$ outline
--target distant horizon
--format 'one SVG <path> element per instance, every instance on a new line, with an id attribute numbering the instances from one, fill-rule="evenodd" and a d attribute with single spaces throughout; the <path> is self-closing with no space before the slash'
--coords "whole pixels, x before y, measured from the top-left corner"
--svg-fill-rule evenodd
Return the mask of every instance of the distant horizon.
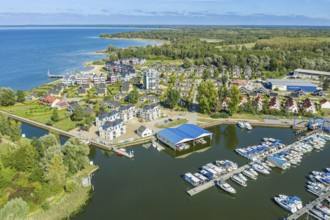
<path id="1" fill-rule="evenodd" d="M 271 27 L 307 27 L 305 28 L 311 27 L 330 28 L 330 24 L 328 25 L 281 25 L 271 24 L 267 25 L 259 24 L 238 24 L 236 25 L 232 24 L 224 25 L 226 24 L 221 25 L 213 24 L 0 24 L 0 27 L 139 27 L 143 28 L 154 27 L 186 27 L 184 26 L 191 27 L 266 27 L 264 28 Z"/>

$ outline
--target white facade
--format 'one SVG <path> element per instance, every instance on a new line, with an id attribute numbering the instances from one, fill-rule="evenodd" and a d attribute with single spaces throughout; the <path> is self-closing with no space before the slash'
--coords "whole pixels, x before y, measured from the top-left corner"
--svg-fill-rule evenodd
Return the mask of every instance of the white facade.
<path id="1" fill-rule="evenodd" d="M 157 70 L 153 69 L 148 69 L 143 72 L 143 80 L 144 88 L 147 90 L 152 89 L 150 90 L 158 89 L 159 85 L 159 74 Z"/>
<path id="2" fill-rule="evenodd" d="M 153 133 L 151 129 L 144 127 L 146 126 L 142 126 L 137 130 L 137 134 L 141 137 L 147 137 L 152 135 Z"/>
<path id="3" fill-rule="evenodd" d="M 114 121 L 110 122 L 111 121 L 106 122 L 104 125 L 99 128 L 99 135 L 100 137 L 108 140 L 112 140 L 126 133 L 126 125 L 124 125 L 123 121 L 119 119 L 119 120 Z"/>
<path id="4" fill-rule="evenodd" d="M 120 117 L 120 116 L 118 112 L 116 111 L 115 111 L 108 113 L 104 113 L 101 115 L 97 117 L 96 116 L 95 122 L 96 126 L 100 126 L 104 125 L 107 121 L 114 121 L 121 118 Z"/>
<path id="5" fill-rule="evenodd" d="M 329 101 L 325 101 L 321 103 L 320 104 L 320 108 L 323 109 L 330 109 L 330 102 Z"/>
<path id="6" fill-rule="evenodd" d="M 148 121 L 151 121 L 157 119 L 161 116 L 161 112 L 160 108 L 158 104 L 151 104 L 153 105 L 146 106 L 139 110 L 138 117 Z"/>

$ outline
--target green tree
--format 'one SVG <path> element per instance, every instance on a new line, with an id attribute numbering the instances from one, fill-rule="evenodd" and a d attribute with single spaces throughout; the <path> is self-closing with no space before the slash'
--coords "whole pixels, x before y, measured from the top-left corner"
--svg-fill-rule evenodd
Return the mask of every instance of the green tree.
<path id="1" fill-rule="evenodd" d="M 168 107 L 172 109 L 176 107 L 178 104 L 180 100 L 180 92 L 176 90 L 169 90 L 167 93 L 167 101 Z"/>
<path id="2" fill-rule="evenodd" d="M 81 107 L 77 107 L 77 109 L 76 107 L 73 113 L 72 113 L 70 117 L 72 121 L 79 121 L 83 120 L 84 115 L 83 110 Z"/>
<path id="3" fill-rule="evenodd" d="M 192 66 L 192 63 L 190 59 L 189 58 L 185 58 L 183 62 L 183 67 L 188 68 Z"/>
<path id="4" fill-rule="evenodd" d="M 45 179 L 49 184 L 57 186 L 63 186 L 65 185 L 67 170 L 66 166 L 64 165 L 63 158 L 63 154 L 57 154 L 52 157 L 52 159 L 46 164 L 45 169 Z"/>
<path id="5" fill-rule="evenodd" d="M 52 112 L 51 119 L 52 121 L 57 122 L 60 120 L 57 108 L 54 108 Z"/>
<path id="6" fill-rule="evenodd" d="M 202 113 L 210 113 L 215 111 L 217 106 L 218 94 L 218 93 L 213 82 L 211 81 L 208 82 L 202 81 L 198 87 L 197 90 L 198 91 L 197 100 L 199 104 L 199 108 Z"/>
<path id="7" fill-rule="evenodd" d="M 128 99 L 127 97 L 129 103 L 135 104 L 137 103 L 139 98 L 139 94 L 137 90 L 136 89 L 132 90 L 128 95 Z"/>
<path id="8" fill-rule="evenodd" d="M 25 100 L 25 94 L 23 90 L 17 90 L 16 94 L 17 100 L 17 102 L 24 102 Z"/>
<path id="9" fill-rule="evenodd" d="M 233 85 L 229 91 L 230 95 L 229 93 L 230 100 L 229 105 L 229 110 L 231 114 L 237 113 L 238 109 L 238 104 L 240 103 L 241 99 L 241 95 L 240 91 L 236 85 Z"/>
<path id="10" fill-rule="evenodd" d="M 15 104 L 16 102 L 16 96 L 13 90 L 9 88 L 0 88 L 0 106 L 10 106 Z"/>
<path id="11" fill-rule="evenodd" d="M 10 138 L 14 141 L 18 141 L 20 139 L 21 135 L 21 122 L 18 122 L 14 120 L 9 120 L 9 129 L 10 133 L 9 134 Z"/>
<path id="12" fill-rule="evenodd" d="M 78 138 L 72 137 L 74 138 L 71 138 L 65 143 L 63 147 L 63 151 L 65 156 L 64 158 L 64 162 L 67 167 L 70 174 L 74 174 L 75 173 L 82 168 L 86 167 L 89 163 L 89 160 L 88 155 L 90 150 L 88 146 L 82 141 Z"/>
<path id="13" fill-rule="evenodd" d="M 29 210 L 27 203 L 21 198 L 15 198 L 6 203 L 6 204 L 0 211 L 0 219 L 5 220 L 21 220 L 26 218 Z"/>

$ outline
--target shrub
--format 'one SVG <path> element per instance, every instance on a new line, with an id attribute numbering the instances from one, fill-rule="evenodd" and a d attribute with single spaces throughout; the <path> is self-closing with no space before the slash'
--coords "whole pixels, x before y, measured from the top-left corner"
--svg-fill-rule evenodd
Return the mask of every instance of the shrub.
<path id="1" fill-rule="evenodd" d="M 218 112 L 213 114 L 212 113 L 211 118 L 229 118 L 229 115 L 228 114 L 224 112 L 219 112 L 221 113 Z"/>

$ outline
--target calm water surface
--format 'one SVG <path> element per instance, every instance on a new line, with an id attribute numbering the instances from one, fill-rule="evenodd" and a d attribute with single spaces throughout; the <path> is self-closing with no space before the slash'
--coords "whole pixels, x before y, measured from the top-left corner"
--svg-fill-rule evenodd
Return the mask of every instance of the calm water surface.
<path id="1" fill-rule="evenodd" d="M 10 87 L 14 89 L 19 89 L 28 90 L 53 80 L 47 78 L 47 73 L 48 69 L 55 74 L 61 74 L 77 70 L 86 70 L 83 64 L 85 62 L 104 58 L 106 56 L 101 54 L 96 55 L 94 52 L 104 50 L 111 44 L 117 47 L 124 48 L 131 46 L 142 46 L 160 44 L 160 42 L 137 40 L 126 40 L 102 39 L 97 36 L 103 33 L 112 33 L 145 30 L 141 28 L 126 28 L 116 27 L 112 28 L 72 27 L 59 27 L 39 28 L 35 27 L 23 28 L 8 28 L 0 27 L 0 87 Z"/>
<path id="2" fill-rule="evenodd" d="M 94 192 L 92 198 L 82 212 L 72 218 L 77 220 L 98 219 L 121 219 L 125 220 L 136 219 L 159 219 L 163 220 L 174 219 L 188 219 L 192 220 L 209 219 L 253 219 L 257 220 L 274 219 L 282 219 L 288 214 L 274 203 L 271 198 L 280 193 L 299 196 L 306 202 L 316 197 L 305 191 L 306 175 L 313 170 L 320 170 L 330 165 L 330 148 L 329 144 L 324 151 L 305 156 L 300 166 L 289 170 L 284 173 L 275 170 L 268 176 L 260 176 L 257 181 L 248 181 L 248 188 L 242 188 L 233 182 L 229 181 L 238 191 L 237 196 L 233 197 L 228 195 L 215 187 L 209 189 L 193 197 L 189 197 L 185 191 L 189 186 L 180 176 L 186 172 L 197 172 L 199 167 L 209 162 L 221 159 L 231 159 L 240 165 L 244 165 L 247 161 L 232 151 L 237 147 L 257 144 L 262 137 L 272 137 L 281 139 L 286 144 L 292 143 L 294 136 L 292 131 L 288 129 L 266 128 L 256 128 L 250 133 L 243 132 L 235 126 L 222 126 L 209 129 L 215 134 L 212 147 L 205 152 L 195 153 L 185 158 L 176 159 L 165 152 L 159 152 L 153 148 L 134 147 L 135 155 L 134 160 L 128 160 L 100 150 L 92 150 L 91 157 L 95 164 L 99 165 L 100 169 L 93 177 Z"/>

